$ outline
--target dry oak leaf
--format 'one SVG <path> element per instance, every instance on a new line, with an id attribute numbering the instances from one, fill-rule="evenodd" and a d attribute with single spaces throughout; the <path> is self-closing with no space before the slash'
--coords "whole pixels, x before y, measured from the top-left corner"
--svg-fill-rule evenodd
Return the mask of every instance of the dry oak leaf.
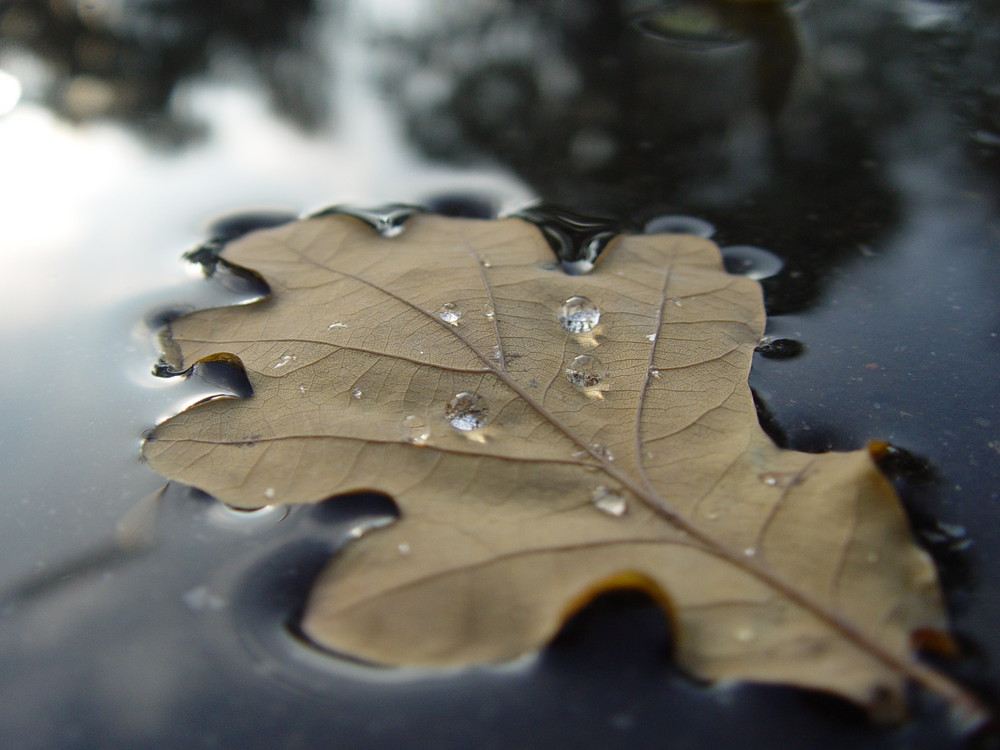
<path id="1" fill-rule="evenodd" d="M 519 219 L 472 220 L 416 215 L 399 238 L 385 238 L 356 218 L 333 213 L 254 233 L 227 245 L 222 260 L 262 275 L 272 291 L 254 303 L 194 312 L 175 320 L 162 336 L 165 360 L 178 370 L 220 356 L 239 358 L 254 390 L 250 398 L 206 401 L 158 425 L 143 447 L 146 459 L 162 475 L 196 486 L 237 507 L 316 502 L 358 489 L 385 492 L 400 506 L 400 520 L 345 547 L 319 576 L 304 614 L 304 632 L 328 649 L 383 664 L 449 665 L 510 659 L 547 643 L 572 613 L 604 590 L 627 587 L 648 591 L 670 617 L 679 664 L 699 679 L 780 682 L 834 692 L 882 714 L 900 711 L 904 684 L 915 679 L 970 717 L 980 711 L 972 696 L 913 657 L 914 633 L 942 637 L 945 621 L 935 569 L 914 543 L 900 503 L 866 451 L 813 455 L 778 449 L 759 426 L 747 380 L 753 348 L 762 334 L 764 317 L 759 284 L 724 272 L 714 243 L 682 235 L 618 236 L 589 275 L 568 276 L 559 269 L 539 229 Z"/>

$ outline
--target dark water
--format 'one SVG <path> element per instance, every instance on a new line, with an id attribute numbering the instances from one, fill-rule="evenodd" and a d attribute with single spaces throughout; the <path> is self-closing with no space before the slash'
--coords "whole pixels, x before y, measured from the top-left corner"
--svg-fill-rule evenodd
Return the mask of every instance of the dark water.
<path id="1" fill-rule="evenodd" d="M 0 554 L 4 598 L 0 619 L 0 735 L 6 748 L 228 747 L 263 742 L 274 748 L 349 747 L 957 748 L 934 703 L 915 695 L 916 720 L 900 729 L 876 728 L 837 700 L 781 688 L 700 686 L 678 672 L 669 659 L 669 633 L 653 606 L 628 596 L 603 601 L 574 620 L 551 648 L 525 663 L 446 674 L 374 670 L 322 656 L 289 631 L 312 576 L 359 524 L 375 524 L 389 509 L 380 497 L 287 513 L 239 514 L 181 486 L 126 517 L 162 481 L 137 460 L 141 433 L 181 406 L 232 384 L 218 378 L 154 378 L 155 327 L 182 310 L 243 299 L 253 291 L 238 279 L 204 280 L 178 258 L 207 238 L 236 235 L 257 217 L 272 221 L 334 205 L 421 204 L 448 215 L 489 216 L 540 198 L 605 222 L 593 225 L 687 227 L 726 246 L 763 248 L 782 262 L 764 281 L 775 346 L 757 355 L 751 379 L 776 439 L 800 450 L 848 449 L 878 437 L 902 447 L 892 467 L 918 534 L 940 563 L 952 618 L 965 655 L 944 668 L 992 699 L 1000 692 L 1000 485 L 1000 263 L 1000 9 L 994 1 L 805 2 L 748 9 L 721 2 L 431 3 L 266 2 L 54 3 L 13 0 L 0 6 L 0 146 L 2 204 L 3 478 Z M 108 546 L 123 515 L 145 535 L 132 547 Z M 740 250 L 734 264 L 759 262 Z"/>

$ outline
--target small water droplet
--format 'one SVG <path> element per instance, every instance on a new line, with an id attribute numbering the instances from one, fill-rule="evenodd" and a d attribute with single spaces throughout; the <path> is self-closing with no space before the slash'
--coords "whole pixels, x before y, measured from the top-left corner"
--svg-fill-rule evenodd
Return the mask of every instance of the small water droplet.
<path id="1" fill-rule="evenodd" d="M 627 511 L 627 502 L 621 493 L 603 486 L 598 486 L 591 494 L 590 500 L 597 509 L 609 515 L 616 517 L 622 517 Z"/>
<path id="2" fill-rule="evenodd" d="M 716 230 L 713 224 L 703 219 L 685 215 L 662 215 L 647 222 L 644 227 L 644 233 L 649 234 L 665 233 L 670 234 L 689 234 L 707 238 L 713 236 Z"/>
<path id="3" fill-rule="evenodd" d="M 755 547 L 748 547 L 743 550 L 745 556 L 752 557 L 756 555 L 757 551 Z"/>
<path id="4" fill-rule="evenodd" d="M 755 280 L 763 280 L 777 275 L 782 269 L 784 265 L 782 259 L 772 252 L 762 248 L 748 245 L 735 245 L 722 248 L 721 253 L 726 271 L 732 274 L 746 276 Z"/>
<path id="5" fill-rule="evenodd" d="M 297 390 L 301 393 L 305 393 L 309 390 L 308 386 L 304 385 L 305 384 L 301 384 L 297 386 Z"/>
<path id="6" fill-rule="evenodd" d="M 754 630 L 748 627 L 737 629 L 734 635 L 737 641 L 744 643 L 750 642 L 756 639 L 756 634 Z"/>
<path id="7" fill-rule="evenodd" d="M 403 437 L 406 442 L 416 445 L 424 445 L 430 437 L 430 432 L 424 419 L 415 415 L 410 415 L 403 419 Z"/>
<path id="8" fill-rule="evenodd" d="M 655 333 L 650 333 L 645 336 L 645 339 L 650 342 L 655 342 L 657 338 L 657 334 Z"/>
<path id="9" fill-rule="evenodd" d="M 482 257 L 480 262 L 483 268 L 484 268 L 488 269 L 492 267 L 492 263 L 491 262 L 488 258 L 484 257 Z"/>
<path id="10" fill-rule="evenodd" d="M 409 543 L 405 542 L 402 542 L 397 545 L 398 552 L 403 555 L 407 555 L 411 553 L 411 547 Z"/>
<path id="11" fill-rule="evenodd" d="M 598 457 L 608 461 L 613 461 L 614 457 L 611 450 L 599 443 L 593 443 L 590 447 L 591 452 Z"/>
<path id="12" fill-rule="evenodd" d="M 714 521 L 719 519 L 721 515 L 719 511 L 710 511 L 706 513 L 706 519 Z"/>
<path id="13" fill-rule="evenodd" d="M 451 302 L 449 302 L 442 305 L 437 312 L 439 318 L 444 322 L 453 326 L 458 325 L 461 318 L 462 313 L 458 305 Z"/>
<path id="14" fill-rule="evenodd" d="M 653 367 L 655 368 L 650 368 L 649 373 L 650 376 L 655 379 L 660 379 L 661 375 L 661 369 Z"/>
<path id="15" fill-rule="evenodd" d="M 295 355 L 291 355 L 285 354 L 273 365 L 273 369 L 278 369 L 296 361 L 297 357 Z"/>
<path id="16" fill-rule="evenodd" d="M 495 315 L 495 311 L 494 306 L 490 303 L 485 303 L 482 308 L 483 314 L 486 318 L 492 319 Z"/>
<path id="17" fill-rule="evenodd" d="M 274 499 L 276 492 L 273 487 L 267 487 L 263 492 L 264 497 L 268 499 Z"/>
<path id="18" fill-rule="evenodd" d="M 574 296 L 567 299 L 558 310 L 558 319 L 561 325 L 568 331 L 575 334 L 591 332 L 600 320 L 600 310 L 595 304 L 585 297 L 579 296 Z"/>
<path id="19" fill-rule="evenodd" d="M 773 359 L 785 359 L 797 356 L 804 351 L 804 345 L 800 342 L 793 339 L 764 337 L 755 348 L 755 351 L 765 357 Z"/>
<path id="20" fill-rule="evenodd" d="M 488 408 L 484 399 L 476 394 L 468 392 L 460 392 L 450 400 L 445 411 L 445 415 L 452 427 L 461 431 L 469 431 L 481 428 L 488 422 L 490 415 Z"/>
<path id="21" fill-rule="evenodd" d="M 340 322 L 335 322 L 328 325 L 328 330 L 331 330 L 339 328 L 345 328 L 348 326 L 344 323 Z"/>
<path id="22" fill-rule="evenodd" d="M 601 363 L 597 358 L 586 354 L 575 357 L 565 368 L 566 377 L 570 384 L 580 389 L 597 387 L 607 375 Z"/>
<path id="23" fill-rule="evenodd" d="M 798 472 L 765 472 L 758 475 L 758 478 L 763 484 L 774 487 L 786 488 L 798 483 L 800 476 Z"/>
<path id="24" fill-rule="evenodd" d="M 358 400 L 362 399 L 364 396 L 364 392 L 360 389 L 356 389 L 352 391 L 351 396 L 353 399 Z"/>

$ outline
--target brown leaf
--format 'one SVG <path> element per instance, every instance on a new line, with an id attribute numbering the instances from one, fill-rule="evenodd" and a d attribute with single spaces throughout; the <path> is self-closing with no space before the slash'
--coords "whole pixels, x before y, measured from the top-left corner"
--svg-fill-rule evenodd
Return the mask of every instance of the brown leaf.
<path id="1" fill-rule="evenodd" d="M 377 490 L 392 496 L 402 511 L 399 522 L 347 546 L 319 577 L 305 615 L 304 629 L 319 645 L 381 664 L 446 665 L 509 659 L 546 643 L 569 616 L 600 592 L 621 587 L 645 590 L 662 605 L 674 628 L 678 662 L 699 678 L 789 683 L 834 692 L 884 714 L 899 710 L 904 682 L 914 678 L 969 714 L 979 710 L 973 699 L 949 680 L 912 659 L 911 633 L 941 633 L 945 624 L 936 574 L 926 554 L 914 545 L 901 506 L 866 450 L 816 455 L 779 450 L 760 429 L 747 381 L 752 351 L 764 328 L 758 284 L 724 273 L 714 244 L 688 235 L 620 236 L 591 274 L 563 275 L 537 228 L 520 220 L 481 221 L 415 216 L 396 240 L 381 236 L 356 219 L 335 213 L 256 233 L 227 246 L 223 259 L 261 274 L 272 294 L 252 304 L 196 312 L 174 321 L 164 337 L 165 358 L 176 370 L 222 354 L 240 359 L 255 391 L 251 398 L 205 402 L 160 424 L 143 447 L 151 467 L 239 507 L 315 502 L 354 490 Z"/>

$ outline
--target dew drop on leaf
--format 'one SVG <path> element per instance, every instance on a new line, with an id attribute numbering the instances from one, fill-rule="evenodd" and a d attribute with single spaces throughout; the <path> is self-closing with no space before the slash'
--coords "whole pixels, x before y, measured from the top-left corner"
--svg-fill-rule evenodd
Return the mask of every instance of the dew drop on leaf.
<path id="1" fill-rule="evenodd" d="M 567 299 L 560 307 L 558 313 L 558 319 L 561 325 L 568 331 L 575 334 L 590 332 L 598 324 L 600 317 L 600 310 L 595 304 L 585 297 L 579 296 L 574 296 Z"/>
<path id="2" fill-rule="evenodd" d="M 591 494 L 590 500 L 597 509 L 609 515 L 616 517 L 622 517 L 627 511 L 627 502 L 621 493 L 603 486 L 598 486 Z"/>
<path id="3" fill-rule="evenodd" d="M 352 391 L 351 396 L 353 399 L 358 400 L 362 399 L 364 396 L 364 392 L 360 389 L 356 389 Z"/>
<path id="4" fill-rule="evenodd" d="M 485 303 L 482 308 L 483 314 L 486 318 L 492 319 L 495 315 L 495 311 L 494 306 L 490 303 Z"/>
<path id="5" fill-rule="evenodd" d="M 570 384 L 581 389 L 592 388 L 600 384 L 606 376 L 600 361 L 593 356 L 584 354 L 576 357 L 565 368 L 566 377 Z"/>
<path id="6" fill-rule="evenodd" d="M 458 305 L 451 302 L 449 302 L 442 305 L 437 312 L 439 318 L 444 322 L 454 326 L 458 324 L 461 318 L 462 313 Z"/>
<path id="7" fill-rule="evenodd" d="M 424 445 L 430 436 L 430 433 L 426 421 L 422 418 L 415 415 L 409 415 L 403 419 L 403 437 L 405 441 L 415 445 Z"/>
<path id="8" fill-rule="evenodd" d="M 445 411 L 445 415 L 452 427 L 461 431 L 469 431 L 479 429 L 486 424 L 490 416 L 485 400 L 476 394 L 468 392 L 460 392 L 450 400 Z"/>

